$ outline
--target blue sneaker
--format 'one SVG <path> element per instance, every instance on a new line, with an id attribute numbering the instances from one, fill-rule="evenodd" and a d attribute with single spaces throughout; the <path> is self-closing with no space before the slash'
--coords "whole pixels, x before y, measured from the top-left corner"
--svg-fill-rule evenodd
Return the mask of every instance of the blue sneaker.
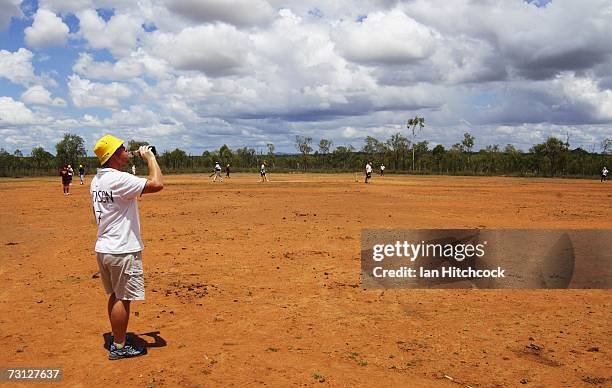
<path id="1" fill-rule="evenodd" d="M 120 349 L 116 348 L 114 342 L 111 342 L 109 353 L 109 360 L 115 360 L 124 358 L 128 358 L 140 356 L 146 354 L 146 348 L 142 348 L 131 344 L 126 343 L 123 348 Z"/>

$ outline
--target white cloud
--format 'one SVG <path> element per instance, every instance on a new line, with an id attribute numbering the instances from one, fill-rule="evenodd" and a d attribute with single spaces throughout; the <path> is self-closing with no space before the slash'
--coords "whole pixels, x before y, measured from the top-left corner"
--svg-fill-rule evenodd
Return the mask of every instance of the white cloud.
<path id="1" fill-rule="evenodd" d="M 165 2 L 170 10 L 195 21 L 200 22 L 212 22 L 219 21 L 224 22 L 238 26 L 245 26 L 256 25 L 270 22 L 275 16 L 273 9 L 267 1 L 261 0 L 166 0 Z"/>
<path id="2" fill-rule="evenodd" d="M 117 128 L 118 127 L 124 128 L 129 127 L 145 127 L 152 126 L 159 122 L 158 115 L 147 107 L 142 105 L 134 105 L 129 107 L 129 109 L 121 109 L 113 113 L 111 117 L 103 120 L 104 125 Z"/>
<path id="3" fill-rule="evenodd" d="M 81 122 L 85 125 L 90 126 L 97 127 L 102 125 L 102 123 L 98 118 L 98 117 L 90 115 L 91 114 L 86 114 L 82 117 Z"/>
<path id="4" fill-rule="evenodd" d="M 34 124 L 38 122 L 34 113 L 21 102 L 13 100 L 11 97 L 0 97 L 0 127 L 4 127 L 14 125 Z"/>
<path id="5" fill-rule="evenodd" d="M 12 82 L 18 84 L 26 85 L 30 83 L 35 82 L 37 78 L 34 74 L 32 64 L 31 62 L 33 55 L 28 49 L 20 48 L 19 50 L 13 53 L 5 50 L 0 50 L 0 77 L 6 78 Z"/>
<path id="6" fill-rule="evenodd" d="M 533 79 L 551 79 L 561 72 L 570 70 L 575 71 L 587 69 L 605 60 L 612 52 L 608 37 L 612 35 L 612 3 L 606 0 L 583 0 L 579 2 L 571 0 L 554 0 L 542 8 L 519 1 L 498 2 L 461 0 L 449 2 L 442 8 L 435 1 L 417 0 L 401 3 L 403 10 L 421 22 L 435 29 L 448 38 L 462 38 L 466 37 L 480 41 L 492 47 L 500 65 L 508 67 L 511 73 L 518 77 Z M 463 50 L 464 56 L 469 55 L 469 51 Z"/>
<path id="7" fill-rule="evenodd" d="M 39 7 L 42 8 L 49 9 L 55 12 L 61 13 L 62 12 L 74 12 L 83 10 L 89 8 L 94 8 L 94 1 L 90 0 L 39 0 Z"/>
<path id="8" fill-rule="evenodd" d="M 70 95 L 75 106 L 81 108 L 94 107 L 115 108 L 121 105 L 120 100 L 128 98 L 132 95 L 132 91 L 126 85 L 114 82 L 108 84 L 98 83 L 94 83 L 86 79 L 82 79 L 77 75 L 70 75 L 68 84 Z"/>
<path id="9" fill-rule="evenodd" d="M 12 17 L 21 17 L 22 13 L 19 7 L 20 0 L 0 0 L 0 31 L 6 29 L 9 25 Z"/>
<path id="10" fill-rule="evenodd" d="M 251 42 L 247 34 L 239 31 L 234 27 L 226 24 L 219 24 L 185 28 L 179 34 L 163 33 L 156 33 L 152 35 L 148 42 L 149 49 L 158 57 L 162 58 L 179 70 L 197 70 L 212 76 L 218 76 L 238 73 L 247 64 L 248 54 L 251 50 Z"/>
<path id="11" fill-rule="evenodd" d="M 191 99 L 203 98 L 207 96 L 212 87 L 212 83 L 204 76 L 193 76 L 195 77 L 180 76 L 176 81 L 176 91 L 185 96 Z"/>
<path id="12" fill-rule="evenodd" d="M 612 50 L 608 37 L 612 35 L 612 3 L 608 0 L 554 0 L 541 9 L 522 1 L 362 0 L 308 1 L 282 0 L 38 0 L 39 10 L 31 28 L 24 32 L 27 41 L 37 47 L 67 41 L 66 49 L 43 51 L 35 56 L 28 50 L 0 51 L 0 76 L 25 88 L 6 88 L 11 99 L 24 101 L 36 118 L 53 115 L 51 128 L 126 127 L 133 135 L 160 136 L 156 143 L 184 147 L 227 142 L 231 147 L 275 142 L 279 151 L 293 151 L 294 134 L 307 134 L 361 147 L 362 138 L 371 134 L 383 140 L 416 113 L 426 118 L 428 126 L 422 138 L 447 145 L 459 141 L 464 131 L 473 131 L 479 141 L 504 144 L 511 141 L 526 149 L 529 143 L 571 127 L 576 141 L 585 141 L 612 128 L 611 78 Z M 80 22 L 78 33 L 67 35 L 57 15 L 75 14 Z M 0 0 L 0 28 L 17 9 L 17 0 Z M 65 109 L 48 109 L 63 103 L 52 92 L 69 89 L 70 106 Z M 64 77 L 56 65 L 64 66 L 67 57 L 75 58 L 72 77 Z M 45 13 L 61 34 L 42 33 Z M 90 106 L 111 109 L 95 116 L 83 115 Z M 24 125 L 19 128 L 34 133 L 42 126 Z M 108 49 L 115 58 L 105 56 Z"/>
<path id="13" fill-rule="evenodd" d="M 118 80 L 128 79 L 140 76 L 145 72 L 143 66 L 136 58 L 130 57 L 122 58 L 114 63 L 108 62 L 96 62 L 90 54 L 86 53 L 80 53 L 78 59 L 71 69 L 76 73 L 91 79 Z"/>
<path id="14" fill-rule="evenodd" d="M 88 9 L 117 9 L 121 10 L 129 8 L 134 3 L 138 3 L 122 0 L 39 0 L 39 7 L 51 10 L 57 13 L 74 13 Z M 143 1 L 143 6 L 149 5 L 151 1 Z"/>
<path id="15" fill-rule="evenodd" d="M 25 41 L 30 47 L 41 48 L 58 45 L 63 45 L 68 37 L 69 29 L 67 25 L 55 13 L 45 9 L 38 9 L 37 13 L 35 14 L 32 26 L 25 29 Z"/>
<path id="16" fill-rule="evenodd" d="M 138 42 L 138 38 L 142 31 L 141 25 L 143 21 L 138 15 L 118 14 L 114 15 L 107 23 L 99 16 L 95 10 L 85 10 L 77 13 L 80 28 L 79 33 L 88 43 L 91 48 L 98 49 L 107 49 L 116 56 L 120 57 L 128 55 Z"/>
<path id="17" fill-rule="evenodd" d="M 39 105 L 58 106 L 67 106 L 66 102 L 60 98 L 52 98 L 51 93 L 42 86 L 40 85 L 35 85 L 26 90 L 22 95 L 21 100 L 29 104 Z"/>
<path id="18" fill-rule="evenodd" d="M 595 119 L 603 121 L 612 121 L 612 90 L 601 90 L 593 79 L 586 77 L 578 77 L 573 73 L 562 73 L 555 79 L 554 84 L 558 85 L 562 90 L 567 100 L 574 104 L 584 104 L 592 109 Z"/>
<path id="19" fill-rule="evenodd" d="M 428 27 L 417 22 L 398 9 L 387 12 L 373 12 L 360 22 L 349 21 L 341 22 L 334 34 L 338 50 L 348 59 L 359 63 L 372 64 L 405 64 L 414 62 L 428 57 L 434 53 L 436 46 L 436 33 Z"/>

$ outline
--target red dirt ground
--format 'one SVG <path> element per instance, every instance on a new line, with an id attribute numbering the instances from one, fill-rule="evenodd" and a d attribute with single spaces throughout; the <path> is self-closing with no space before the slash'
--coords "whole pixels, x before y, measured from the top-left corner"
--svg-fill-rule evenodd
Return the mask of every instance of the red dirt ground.
<path id="1" fill-rule="evenodd" d="M 158 341 L 146 357 L 108 362 L 103 335 L 110 330 L 106 315 L 106 298 L 99 278 L 93 249 L 96 231 L 87 184 L 71 186 L 72 196 L 63 197 L 59 179 L 0 179 L 0 338 L 3 344 L 0 367 L 64 367 L 64 386 L 107 386 L 130 383 L 136 386 L 297 385 L 368 386 L 522 386 L 571 386 L 612 385 L 610 290 L 363 290 L 360 285 L 360 233 L 362 228 L 612 228 L 612 183 L 584 180 L 400 176 L 374 177 L 371 185 L 355 183 L 352 174 L 336 175 L 271 174 L 272 182 L 260 185 L 256 174 L 237 174 L 222 183 L 211 183 L 205 175 L 167 175 L 164 191 L 140 198 L 147 300 L 133 304 L 129 331 L 151 344 L 155 340 L 144 333 L 157 332 Z"/>

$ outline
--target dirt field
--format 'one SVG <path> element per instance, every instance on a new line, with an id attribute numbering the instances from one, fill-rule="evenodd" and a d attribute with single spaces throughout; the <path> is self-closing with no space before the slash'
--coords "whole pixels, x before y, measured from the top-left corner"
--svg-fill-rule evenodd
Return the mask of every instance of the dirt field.
<path id="1" fill-rule="evenodd" d="M 612 386 L 611 338 L 612 294 L 610 290 L 364 290 L 360 285 L 360 230 L 364 228 L 612 228 L 612 182 L 516 178 L 374 177 L 371 185 L 354 182 L 353 175 L 270 174 L 271 183 L 259 184 L 257 174 L 237 174 L 222 183 L 211 183 L 205 175 L 166 176 L 164 191 L 139 199 L 148 300 L 133 304 L 129 331 L 151 344 L 147 357 L 109 362 L 103 345 L 110 329 L 106 314 L 106 298 L 99 278 L 93 248 L 96 232 L 87 185 L 73 184 L 69 198 L 62 195 L 60 179 L 0 179 L 0 338 L 3 344 L 0 367 L 64 367 L 64 386 L 108 386 L 125 383 L 137 386 L 300 385 L 365 386 L 582 386 Z"/>

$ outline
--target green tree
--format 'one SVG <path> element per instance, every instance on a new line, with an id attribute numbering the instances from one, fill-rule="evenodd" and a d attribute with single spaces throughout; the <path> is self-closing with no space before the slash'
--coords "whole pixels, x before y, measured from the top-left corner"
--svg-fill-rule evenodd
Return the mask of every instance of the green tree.
<path id="1" fill-rule="evenodd" d="M 555 137 L 549 137 L 544 144 L 545 144 L 545 151 L 547 156 L 550 160 L 551 164 L 551 172 L 554 177 L 561 169 L 561 171 L 565 170 L 565 163 L 567 160 L 567 155 L 569 150 L 569 146 L 568 142 L 564 142 L 559 139 Z"/>
<path id="2" fill-rule="evenodd" d="M 422 117 L 415 116 L 415 118 L 411 119 L 408 120 L 407 124 L 407 128 L 411 130 L 413 139 L 412 140 L 412 144 L 414 145 L 416 142 L 416 129 L 418 125 L 419 131 L 420 132 L 424 126 L 424 121 L 426 120 Z M 416 169 L 415 168 L 415 153 L 414 146 L 413 145 L 412 159 L 412 170 Z"/>
<path id="3" fill-rule="evenodd" d="M 493 145 L 488 145 L 485 149 L 487 156 L 488 156 L 487 161 L 487 173 L 490 174 L 494 173 L 497 171 L 499 160 L 500 147 L 497 143 Z"/>
<path id="4" fill-rule="evenodd" d="M 602 141 L 601 146 L 602 154 L 606 155 L 607 154 L 612 154 L 612 139 L 608 138 L 607 138 Z"/>
<path id="5" fill-rule="evenodd" d="M 384 163 L 384 155 L 389 151 L 385 143 L 369 135 L 365 140 L 362 148 L 362 152 L 366 153 L 369 158 L 375 157 Z"/>
<path id="6" fill-rule="evenodd" d="M 319 154 L 322 155 L 323 161 L 324 166 L 328 165 L 327 164 L 328 155 L 332 145 L 334 143 L 330 140 L 322 138 L 319 142 Z"/>
<path id="7" fill-rule="evenodd" d="M 437 167 L 439 173 L 441 169 L 441 161 L 445 153 L 445 149 L 443 145 L 441 144 L 437 144 L 432 151 L 433 156 L 435 161 L 437 162 Z"/>
<path id="8" fill-rule="evenodd" d="M 353 152 L 355 151 L 354 146 L 351 145 L 347 146 L 338 146 L 331 154 L 333 164 L 342 168 L 351 168 L 353 163 Z"/>
<path id="9" fill-rule="evenodd" d="M 244 147 L 236 150 L 236 157 L 238 161 L 240 167 L 251 167 L 255 166 L 257 161 L 257 157 L 256 152 L 254 148 Z"/>
<path id="10" fill-rule="evenodd" d="M 520 151 L 515 146 L 511 144 L 507 144 L 504 149 L 504 153 L 506 158 L 506 163 L 505 172 L 518 172 L 522 175 L 524 173 L 522 163 L 522 156 Z"/>
<path id="11" fill-rule="evenodd" d="M 186 166 L 189 162 L 189 158 L 184 150 L 176 149 L 170 152 L 166 151 L 161 155 L 160 160 L 161 164 L 167 168 L 172 168 L 170 169 L 176 170 Z"/>
<path id="12" fill-rule="evenodd" d="M 51 160 L 53 159 L 53 155 L 49 152 L 45 151 L 43 147 L 34 147 L 31 152 L 31 156 L 34 163 L 36 167 L 40 167 L 44 164 L 46 164 Z"/>
<path id="13" fill-rule="evenodd" d="M 532 165 L 538 173 L 548 173 L 553 176 L 556 176 L 559 171 L 564 171 L 566 165 L 568 154 L 568 144 L 555 137 L 550 137 L 543 143 L 534 145 L 530 150 L 533 161 Z"/>
<path id="14" fill-rule="evenodd" d="M 364 141 L 364 146 L 362 147 L 362 151 L 370 156 L 374 155 L 380 148 L 380 146 L 381 142 L 377 139 L 371 136 L 367 136 L 365 140 Z"/>
<path id="15" fill-rule="evenodd" d="M 394 162 L 394 169 L 398 170 L 401 162 L 402 169 L 405 169 L 405 164 L 406 156 L 410 146 L 410 141 L 405 137 L 399 133 L 394 134 L 387 140 L 386 144 L 393 158 Z"/>
<path id="16" fill-rule="evenodd" d="M 462 149 L 467 155 L 467 161 L 468 167 L 470 164 L 470 157 L 475 141 L 475 137 L 471 134 L 469 132 L 465 132 L 467 133 L 464 133 L 464 137 L 461 143 Z"/>
<path id="17" fill-rule="evenodd" d="M 296 148 L 302 155 L 303 161 L 303 166 L 305 170 L 307 167 L 307 160 L 308 156 L 312 151 L 313 150 L 311 146 L 312 142 L 312 137 L 310 137 L 296 136 L 296 138 L 295 142 Z"/>
<path id="18" fill-rule="evenodd" d="M 141 141 L 133 140 L 133 139 L 128 141 L 128 150 L 134 151 L 139 149 L 140 146 L 144 146 L 149 145 L 149 143 L 145 141 Z"/>
<path id="19" fill-rule="evenodd" d="M 321 139 L 319 143 L 319 150 L 320 154 L 325 155 L 327 155 L 328 154 L 333 143 L 331 140 L 325 139 Z"/>
<path id="20" fill-rule="evenodd" d="M 57 161 L 61 164 L 71 164 L 78 165 L 81 159 L 86 157 L 86 151 L 84 145 L 84 140 L 78 135 L 66 133 L 61 141 L 56 144 L 56 155 Z"/>
<path id="21" fill-rule="evenodd" d="M 224 145 L 220 147 L 218 154 L 219 154 L 219 158 L 222 163 L 227 163 L 232 160 L 233 156 L 233 153 L 229 147 L 225 144 Z"/>
<path id="22" fill-rule="evenodd" d="M 414 157 L 416 153 L 417 158 L 419 161 L 419 170 L 423 169 L 422 168 L 422 157 L 428 154 L 429 148 L 428 150 L 429 142 L 425 140 L 412 145 L 412 149 L 413 153 L 413 164 L 414 162 Z M 413 169 L 414 171 L 414 167 L 413 165 Z"/>

